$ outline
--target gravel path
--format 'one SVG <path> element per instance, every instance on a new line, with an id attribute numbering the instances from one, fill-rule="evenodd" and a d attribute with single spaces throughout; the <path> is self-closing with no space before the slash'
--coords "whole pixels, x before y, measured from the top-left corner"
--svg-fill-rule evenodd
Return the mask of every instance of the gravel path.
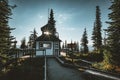
<path id="1" fill-rule="evenodd" d="M 79 71 L 69 68 L 61 66 L 56 60 L 52 58 L 48 58 L 47 62 L 48 66 L 48 76 L 47 80 L 85 80 L 81 77 L 81 73 Z"/>

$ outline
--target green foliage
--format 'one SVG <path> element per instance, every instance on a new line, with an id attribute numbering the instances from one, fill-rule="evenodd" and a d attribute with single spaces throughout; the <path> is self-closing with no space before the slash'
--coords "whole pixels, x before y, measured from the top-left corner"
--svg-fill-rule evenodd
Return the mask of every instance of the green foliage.
<path id="1" fill-rule="evenodd" d="M 109 19 L 111 19 L 111 21 L 107 22 L 109 25 L 108 29 L 107 27 L 108 37 L 107 42 L 110 49 L 110 52 L 112 55 L 113 64 L 118 65 L 120 66 L 120 58 L 119 60 L 120 56 L 120 6 L 119 8 L 120 4 L 120 1 L 118 0 L 111 0 L 113 1 L 111 7 L 109 9 L 112 11 L 109 15 Z"/>
<path id="2" fill-rule="evenodd" d="M 113 70 L 114 68 L 114 66 L 112 64 L 113 60 L 112 62 L 112 56 L 110 52 L 111 51 L 105 50 L 104 51 L 104 59 L 102 63 L 100 63 L 104 65 L 102 65 L 102 69 L 109 70 Z"/>
<path id="3" fill-rule="evenodd" d="M 98 69 L 100 69 L 106 71 L 110 71 L 114 70 L 114 66 L 110 64 L 104 62 L 96 63 L 98 62 L 94 63 L 93 62 L 92 66 Z"/>
<path id="4" fill-rule="evenodd" d="M 94 25 L 92 36 L 93 44 L 94 49 L 98 54 L 100 52 L 102 44 L 102 40 L 101 31 L 101 26 L 102 28 L 100 17 L 100 11 L 99 6 L 96 6 L 96 19 Z"/>
<path id="5" fill-rule="evenodd" d="M 86 28 L 85 28 L 81 41 L 81 52 L 86 54 L 86 52 L 87 54 L 89 50 L 88 49 L 88 45 L 87 47 L 88 42 L 87 37 L 87 33 Z"/>
<path id="6" fill-rule="evenodd" d="M 43 33 L 47 31 L 49 31 L 51 34 L 52 35 L 56 36 L 56 32 L 55 23 L 54 16 L 53 9 L 51 9 L 49 19 L 47 24 L 41 28 L 41 30 Z"/>
<path id="7" fill-rule="evenodd" d="M 8 16 L 12 15 L 11 11 L 12 9 L 8 2 L 8 0 L 0 0 L 0 69 L 2 64 L 3 65 L 8 62 L 6 61 L 9 61 L 9 56 L 8 58 L 10 48 L 13 46 L 11 45 L 13 41 L 11 40 L 13 40 L 13 36 L 10 35 L 12 29 L 13 31 L 14 29 L 15 28 L 10 28 L 8 24 L 10 17 Z"/>
<path id="8" fill-rule="evenodd" d="M 20 47 L 21 49 L 25 49 L 27 47 L 26 44 L 26 39 L 24 37 L 21 41 L 21 46 Z"/>
<path id="9" fill-rule="evenodd" d="M 80 54 L 79 57 L 81 59 L 93 62 L 99 62 L 103 61 L 103 54 L 97 54 L 93 52 L 86 54 Z"/>
<path id="10" fill-rule="evenodd" d="M 9 17 L 12 13 L 11 14 L 11 9 L 12 9 L 10 5 L 9 5 L 7 0 L 0 0 L 0 54 L 7 54 L 9 49 L 11 48 L 11 44 L 13 39 L 13 36 L 10 35 L 12 29 L 13 31 L 14 29 L 15 28 L 10 28 L 8 24 L 10 17 Z"/>
<path id="11" fill-rule="evenodd" d="M 28 45 L 30 48 L 35 48 L 36 46 L 35 41 L 37 37 L 37 33 L 35 29 L 34 29 L 32 33 L 29 38 Z"/>
<path id="12" fill-rule="evenodd" d="M 112 65 L 112 56 L 110 52 L 111 51 L 109 51 L 105 49 L 103 53 L 104 53 L 104 57 L 102 58 L 104 58 L 102 62 L 92 64 L 93 67 L 103 70 L 110 71 L 114 69 L 115 67 L 116 66 Z"/>
<path id="13" fill-rule="evenodd" d="M 15 66 L 12 67 L 10 71 L 5 74 L 3 74 L 0 76 L 0 80 L 43 80 L 44 70 L 44 66 L 43 68 L 44 64 L 44 58 L 42 57 L 36 57 L 38 58 L 34 58 L 30 59 L 30 58 L 22 60 L 19 62 L 19 65 Z"/>
<path id="14" fill-rule="evenodd" d="M 104 50 L 103 54 L 104 52 L 104 58 L 103 62 L 108 64 L 112 64 L 112 56 L 110 52 L 111 51 Z"/>
<path id="15" fill-rule="evenodd" d="M 6 54 L 2 54 L 1 56 L 0 54 L 0 58 L 1 60 L 0 61 L 1 65 L 4 65 L 8 59 L 7 55 Z"/>

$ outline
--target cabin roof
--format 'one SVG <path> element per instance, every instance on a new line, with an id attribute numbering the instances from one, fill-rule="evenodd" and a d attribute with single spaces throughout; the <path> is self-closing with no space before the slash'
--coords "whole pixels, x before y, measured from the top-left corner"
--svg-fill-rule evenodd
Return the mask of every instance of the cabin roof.
<path id="1" fill-rule="evenodd" d="M 61 43 L 61 41 L 58 37 L 51 35 L 44 35 L 44 34 L 40 36 L 35 40 L 38 41 L 60 41 Z"/>

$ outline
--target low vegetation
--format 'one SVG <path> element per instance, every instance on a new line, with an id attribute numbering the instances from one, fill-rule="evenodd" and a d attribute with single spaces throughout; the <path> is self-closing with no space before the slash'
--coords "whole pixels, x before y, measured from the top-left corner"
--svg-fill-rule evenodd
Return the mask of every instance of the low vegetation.
<path id="1" fill-rule="evenodd" d="M 16 66 L 14 65 L 8 72 L 3 74 L 0 76 L 0 80 L 43 80 L 44 72 L 44 66 L 43 68 L 44 64 L 44 58 L 40 57 L 36 58 L 33 58 L 29 59 L 31 58 L 24 59 L 20 61 L 19 62 Z"/>

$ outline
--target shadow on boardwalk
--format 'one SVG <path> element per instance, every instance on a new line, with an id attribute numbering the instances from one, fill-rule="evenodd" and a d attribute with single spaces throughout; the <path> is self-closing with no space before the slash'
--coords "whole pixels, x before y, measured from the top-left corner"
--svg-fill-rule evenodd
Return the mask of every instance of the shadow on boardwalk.
<path id="1" fill-rule="evenodd" d="M 47 72 L 48 70 L 48 75 L 47 80 L 84 80 L 82 77 L 81 73 L 79 73 L 81 72 L 74 69 L 71 69 L 60 65 L 56 60 L 57 59 L 52 58 L 48 58 L 47 63 L 48 67 L 47 70 L 48 68 Z"/>

